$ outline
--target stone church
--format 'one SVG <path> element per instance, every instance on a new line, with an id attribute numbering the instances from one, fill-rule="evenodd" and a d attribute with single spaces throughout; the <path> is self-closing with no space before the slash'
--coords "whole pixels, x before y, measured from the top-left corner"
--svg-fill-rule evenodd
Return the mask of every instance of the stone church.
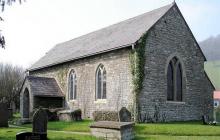
<path id="1" fill-rule="evenodd" d="M 28 69 L 29 74 L 25 79 L 20 94 L 20 107 L 22 118 L 29 118 L 33 109 L 41 106 L 51 108 L 58 107 L 62 107 L 68 110 L 81 109 L 84 118 L 93 118 L 93 111 L 117 111 L 124 106 L 140 121 L 149 121 L 153 120 L 160 121 L 176 121 L 199 120 L 202 115 L 212 115 L 213 107 L 213 100 L 212 93 L 214 89 L 204 70 L 204 62 L 206 59 L 203 54 L 189 27 L 183 17 L 176 3 L 168 5 L 129 19 L 65 42 L 58 44 L 39 60 Z"/>

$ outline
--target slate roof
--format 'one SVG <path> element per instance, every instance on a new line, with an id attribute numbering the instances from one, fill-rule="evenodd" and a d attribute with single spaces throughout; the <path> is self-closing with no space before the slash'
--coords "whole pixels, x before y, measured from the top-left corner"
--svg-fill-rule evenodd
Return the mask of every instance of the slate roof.
<path id="1" fill-rule="evenodd" d="M 26 79 L 27 80 L 29 81 L 32 94 L 34 95 L 32 96 L 36 96 L 51 97 L 64 97 L 64 95 L 61 90 L 56 81 L 54 78 L 39 77 L 31 76 L 27 76 Z"/>
<path id="2" fill-rule="evenodd" d="M 146 32 L 165 14 L 175 3 L 168 5 L 152 11 L 146 13 L 135 17 L 107 27 L 93 32 L 71 40 L 63 43 L 58 44 L 53 48 L 44 56 L 38 61 L 29 68 L 30 71 L 47 67 L 62 63 L 94 55 L 113 50 L 130 46 L 139 40 L 142 35 Z"/>

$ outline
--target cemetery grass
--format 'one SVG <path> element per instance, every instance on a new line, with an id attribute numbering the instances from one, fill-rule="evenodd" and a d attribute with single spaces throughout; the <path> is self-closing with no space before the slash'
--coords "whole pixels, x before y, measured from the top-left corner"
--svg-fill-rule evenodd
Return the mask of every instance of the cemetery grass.
<path id="1" fill-rule="evenodd" d="M 81 120 L 83 121 L 70 122 L 58 121 L 54 121 L 48 122 L 48 125 L 47 126 L 48 130 L 66 131 L 81 132 L 90 132 L 89 125 L 94 121 L 88 120 Z M 27 127 L 32 128 L 32 124 L 24 124 L 26 125 L 22 125 L 22 127 Z"/>
<path id="2" fill-rule="evenodd" d="M 151 123 L 145 124 L 139 123 L 141 124 L 136 124 L 135 128 L 136 136 L 137 136 L 136 139 L 139 140 L 146 140 L 144 139 L 153 140 L 200 140 L 219 140 L 220 138 L 220 127 L 219 125 L 215 126 L 211 125 L 203 125 L 202 122 L 198 121 L 194 122 L 181 122 L 161 123 Z"/>
<path id="3" fill-rule="evenodd" d="M 95 138 L 91 136 L 87 135 L 71 134 L 60 132 L 51 132 L 49 129 L 48 134 L 48 140 L 95 140 Z M 24 132 L 26 131 L 31 132 L 31 131 L 30 127 L 29 129 L 17 128 L 0 128 L 0 140 L 15 140 L 16 138 L 16 134 L 20 132 Z"/>
<path id="4" fill-rule="evenodd" d="M 220 126 L 208 125 L 203 125 L 201 121 L 191 121 L 189 122 L 180 122 L 160 123 L 137 123 L 135 126 L 135 133 L 138 135 L 162 135 L 181 136 L 219 136 L 220 138 Z M 89 125 L 94 121 L 88 120 L 82 120 L 84 121 L 72 122 L 64 122 L 62 121 L 48 122 L 48 130 L 66 131 L 83 132 L 90 132 Z M 22 125 L 22 126 L 31 128 L 33 126 L 30 124 L 25 124 L 27 125 Z"/>
<path id="5" fill-rule="evenodd" d="M 203 126 L 201 121 L 197 121 L 193 122 L 182 122 L 160 123 L 150 123 L 144 124 L 140 123 L 135 125 L 135 132 L 136 136 L 135 140 L 180 140 L 192 140 L 190 139 L 197 140 L 219 140 L 220 138 L 220 126 L 204 125 Z M 85 132 L 89 132 L 89 125 L 93 122 L 90 120 L 82 120 L 84 121 L 74 122 L 49 122 L 48 125 L 48 130 L 51 130 L 64 131 Z M 50 140 L 56 140 L 56 135 L 59 137 L 61 133 L 54 133 L 51 135 L 50 131 L 49 132 L 49 138 L 54 138 Z M 32 127 L 29 123 L 29 125 L 22 125 L 30 128 Z M 82 136 L 82 140 L 83 138 L 85 136 Z"/>

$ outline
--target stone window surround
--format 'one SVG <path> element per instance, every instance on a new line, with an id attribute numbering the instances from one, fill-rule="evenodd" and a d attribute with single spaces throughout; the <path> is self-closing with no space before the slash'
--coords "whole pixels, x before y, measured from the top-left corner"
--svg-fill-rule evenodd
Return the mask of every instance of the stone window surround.
<path id="1" fill-rule="evenodd" d="M 186 86 L 186 78 L 185 67 L 182 59 L 180 58 L 182 58 L 178 53 L 174 53 L 170 55 L 167 59 L 165 67 L 165 77 L 166 81 L 165 79 L 166 83 L 167 83 L 167 74 L 168 66 L 171 60 L 175 57 L 176 57 L 181 65 L 182 79 L 182 101 L 178 101 L 174 100 L 173 101 L 169 100 L 167 100 L 167 84 L 166 85 L 166 90 L 165 95 L 166 103 L 179 104 L 185 104 L 185 100 Z"/>
<path id="2" fill-rule="evenodd" d="M 70 69 L 67 80 L 68 80 L 68 92 L 67 96 L 68 94 L 67 98 L 68 96 L 67 101 L 72 103 L 76 102 L 77 99 L 77 76 L 75 69 Z M 73 99 L 70 100 L 70 77 L 73 73 L 75 75 L 75 79 L 73 80 L 75 80 L 74 93 L 75 94 L 76 94 L 76 95 L 74 95 L 73 94 Z"/>
<path id="3" fill-rule="evenodd" d="M 104 86 L 103 81 L 103 73 L 105 70 L 105 84 L 107 84 L 107 79 L 106 81 L 107 77 L 107 74 L 105 66 L 101 63 L 97 66 L 95 76 L 95 103 L 106 103 L 107 95 L 107 86 L 105 85 L 106 86 L 105 89 L 105 98 L 103 98 L 103 90 L 104 92 L 103 88 L 103 84 Z M 97 81 L 98 77 L 98 73 L 100 69 L 101 71 L 102 76 L 101 89 L 101 98 L 98 98 L 98 79 Z M 102 67 L 101 69 L 99 68 Z"/>

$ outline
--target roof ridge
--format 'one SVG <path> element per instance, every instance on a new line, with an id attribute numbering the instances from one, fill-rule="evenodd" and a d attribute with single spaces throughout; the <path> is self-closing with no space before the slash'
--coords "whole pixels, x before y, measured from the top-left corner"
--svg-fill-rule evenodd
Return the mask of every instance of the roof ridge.
<path id="1" fill-rule="evenodd" d="M 69 40 L 61 42 L 56 44 L 55 47 L 58 46 L 58 48 L 60 44 L 62 44 L 66 43 L 70 41 L 72 41 L 76 39 L 80 38 L 84 36 L 86 36 L 90 34 L 92 34 L 99 31 L 103 30 L 112 26 L 115 26 L 122 23 L 122 22 L 126 22 L 133 19 L 143 16 L 152 12 L 154 12 L 160 9 L 162 9 L 166 7 L 169 7 L 170 6 L 169 10 L 173 5 L 177 4 L 173 2 L 170 4 L 168 4 L 166 5 L 152 10 L 138 15 L 137 16 L 133 16 L 133 17 L 123 20 L 120 21 L 116 23 L 106 26 L 96 30 L 90 32 L 79 36 Z"/>
<path id="2" fill-rule="evenodd" d="M 160 19 L 176 4 L 174 3 L 155 9 L 150 11 L 128 19 L 108 26 L 92 32 L 58 44 L 54 47 L 36 62 L 27 70 L 32 71 L 44 68 L 67 62 L 86 57 L 99 54 L 110 51 L 127 47 L 139 40 L 142 35 L 146 32 L 150 30 L 158 21 Z"/>

